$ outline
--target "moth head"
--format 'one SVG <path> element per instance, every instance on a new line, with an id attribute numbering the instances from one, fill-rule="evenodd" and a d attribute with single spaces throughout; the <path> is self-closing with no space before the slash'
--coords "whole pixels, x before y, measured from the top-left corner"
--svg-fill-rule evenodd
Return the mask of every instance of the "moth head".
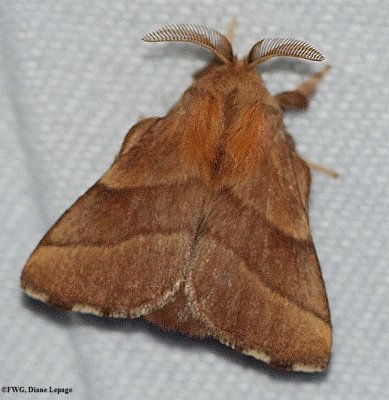
<path id="1" fill-rule="evenodd" d="M 229 40 L 225 36 L 213 29 L 198 25 L 190 24 L 179 24 L 177 25 L 167 25 L 143 36 L 142 40 L 149 42 L 179 41 L 196 43 L 212 51 L 216 58 L 224 64 L 233 64 L 238 61 L 233 52 L 232 45 Z M 254 44 L 247 57 L 243 60 L 245 64 L 253 66 L 275 56 L 288 56 L 306 59 L 313 61 L 320 61 L 324 60 L 323 55 L 307 43 L 299 40 L 284 38 L 265 38 Z"/>

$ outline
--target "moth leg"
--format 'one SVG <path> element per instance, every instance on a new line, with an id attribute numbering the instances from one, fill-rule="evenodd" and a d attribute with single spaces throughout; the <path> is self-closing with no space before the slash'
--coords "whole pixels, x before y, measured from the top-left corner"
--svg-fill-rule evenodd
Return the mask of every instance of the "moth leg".
<path id="1" fill-rule="evenodd" d="M 316 91 L 317 87 L 319 83 L 326 74 L 331 68 L 331 65 L 326 65 L 319 71 L 313 74 L 304 82 L 298 86 L 295 90 L 282 92 L 274 96 L 281 108 L 286 109 L 297 109 L 299 110 L 306 109 L 309 103 L 309 100 L 313 95 Z"/>
<path id="2" fill-rule="evenodd" d="M 314 162 L 309 161 L 304 159 L 305 163 L 306 162 L 310 169 L 316 170 L 325 174 L 333 178 L 337 178 L 339 175 L 336 171 L 330 168 L 326 167 Z"/>
<path id="3" fill-rule="evenodd" d="M 230 43 L 232 43 L 235 33 L 237 25 L 237 22 L 235 18 L 232 18 L 232 19 L 229 25 L 228 30 L 226 34 L 226 37 Z"/>
<path id="4" fill-rule="evenodd" d="M 307 165 L 310 169 L 316 170 L 325 174 L 333 178 L 337 178 L 339 175 L 336 171 L 330 168 L 321 165 L 317 163 L 306 160 L 299 156 Z M 285 137 L 288 145 L 291 150 L 295 153 L 296 153 L 296 149 L 295 142 L 292 136 L 287 132 L 285 132 Z"/>

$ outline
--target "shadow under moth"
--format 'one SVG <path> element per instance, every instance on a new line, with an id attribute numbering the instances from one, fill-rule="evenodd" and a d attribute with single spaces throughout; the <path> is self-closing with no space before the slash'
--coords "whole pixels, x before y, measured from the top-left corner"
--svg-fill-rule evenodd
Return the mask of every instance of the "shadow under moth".
<path id="1" fill-rule="evenodd" d="M 245 58 L 237 59 L 231 46 L 232 30 L 225 36 L 212 29 L 190 24 L 164 26 L 142 38 L 148 42 L 177 41 L 193 42 L 209 49 L 216 58 L 194 76 L 194 82 L 165 116 L 142 119 L 130 129 L 111 167 L 93 186 L 70 207 L 46 234 L 28 260 L 21 277 L 21 285 L 27 295 L 63 309 L 110 317 L 133 318 L 141 316 L 165 329 L 202 337 L 210 336 L 233 348 L 279 368 L 310 372 L 322 371 L 327 367 L 331 348 L 331 328 L 329 307 L 322 277 L 309 226 L 308 209 L 311 176 L 309 164 L 297 154 L 292 137 L 287 132 L 283 122 L 284 109 L 304 109 L 328 67 L 314 74 L 294 90 L 272 96 L 267 90 L 255 66 L 274 56 L 292 56 L 320 62 L 325 58 L 307 43 L 291 39 L 264 39 L 256 43 Z"/>

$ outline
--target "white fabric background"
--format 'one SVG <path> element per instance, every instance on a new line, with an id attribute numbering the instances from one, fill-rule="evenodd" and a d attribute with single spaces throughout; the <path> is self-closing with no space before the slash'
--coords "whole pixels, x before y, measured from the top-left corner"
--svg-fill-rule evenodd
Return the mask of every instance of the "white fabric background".
<path id="1" fill-rule="evenodd" d="M 246 1 L 176 0 L 123 0 L 109 1 L 1 0 L 0 5 L 0 190 L 1 198 L 0 289 L 0 385 L 73 387 L 72 399 L 245 399 L 344 400 L 389 398 L 389 317 L 389 242 L 389 148 L 388 111 L 389 97 L 388 4 L 379 0 L 293 0 Z M 188 45 L 143 44 L 139 39 L 143 34 L 168 23 L 200 23 L 224 32 L 233 15 L 239 20 L 235 48 L 242 56 L 260 37 L 284 36 L 306 40 L 323 52 L 334 68 L 322 84 L 308 111 L 287 114 L 286 123 L 304 157 L 336 169 L 341 175 L 337 181 L 315 172 L 311 200 L 311 224 L 330 300 L 334 330 L 333 356 L 329 371 L 321 376 L 276 372 L 258 361 L 239 354 L 211 340 L 201 341 L 163 332 L 139 320 L 113 320 L 60 312 L 24 297 L 19 288 L 19 275 L 26 259 L 44 233 L 65 209 L 96 180 L 109 165 L 127 130 L 141 116 L 163 115 L 191 82 L 191 74 L 209 59 L 208 53 Z M 320 66 L 308 62 L 280 58 L 262 66 L 263 75 L 272 92 L 292 88 Z M 20 395 L 3 394 L 3 399 L 26 398 Z M 42 394 L 30 397 L 44 399 L 54 396 Z"/>

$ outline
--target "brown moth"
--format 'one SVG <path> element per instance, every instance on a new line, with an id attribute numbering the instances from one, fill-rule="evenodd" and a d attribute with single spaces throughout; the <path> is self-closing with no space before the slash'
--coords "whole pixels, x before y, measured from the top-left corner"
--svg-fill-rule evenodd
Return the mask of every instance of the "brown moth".
<path id="1" fill-rule="evenodd" d="M 130 129 L 110 169 L 64 213 L 43 238 L 28 260 L 21 277 L 22 288 L 29 296 L 64 309 L 104 316 L 133 318 L 142 316 L 165 329 L 202 337 L 210 336 L 233 348 L 279 368 L 309 372 L 322 371 L 328 365 L 331 345 L 330 313 L 324 285 L 309 226 L 308 205 L 311 178 L 309 166 L 297 153 L 294 144 L 283 123 L 283 109 L 304 109 L 327 68 L 315 74 L 296 89 L 273 96 L 267 90 L 255 66 L 273 56 L 291 56 L 320 62 L 324 57 L 305 42 L 289 39 L 264 39 L 255 44 L 245 59 L 236 59 L 229 38 L 213 30 L 199 25 L 168 25 L 142 37 L 147 42 L 184 41 L 196 43 L 212 51 L 217 58 L 194 76 L 194 82 L 165 116 L 143 119 Z"/>

